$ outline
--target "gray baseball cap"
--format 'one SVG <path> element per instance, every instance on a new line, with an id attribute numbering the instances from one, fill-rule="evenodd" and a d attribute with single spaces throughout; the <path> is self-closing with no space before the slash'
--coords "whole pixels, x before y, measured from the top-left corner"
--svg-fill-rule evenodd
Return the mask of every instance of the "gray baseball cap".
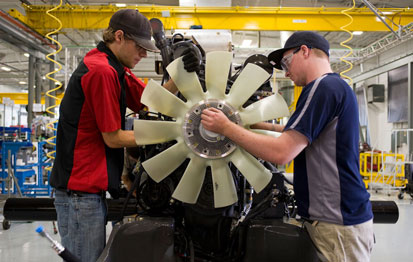
<path id="1" fill-rule="evenodd" d="M 151 40 L 152 29 L 150 23 L 147 18 L 143 15 L 137 10 L 133 9 L 122 9 L 114 13 L 109 22 L 109 26 L 115 30 L 122 30 L 126 34 L 127 34 L 141 47 L 148 51 L 155 52 L 159 52 L 159 51 Z"/>

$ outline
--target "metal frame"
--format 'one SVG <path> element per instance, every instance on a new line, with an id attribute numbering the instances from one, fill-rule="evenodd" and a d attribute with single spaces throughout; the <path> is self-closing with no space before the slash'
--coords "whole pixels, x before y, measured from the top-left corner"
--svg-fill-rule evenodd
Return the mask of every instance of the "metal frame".
<path id="1" fill-rule="evenodd" d="M 347 7 L 244 7 L 189 7 L 167 6 L 131 6 L 124 7 L 137 9 L 149 19 L 155 17 L 160 19 L 167 29 L 187 29 L 194 25 L 202 25 L 203 29 L 257 30 L 299 31 L 304 30 L 331 31 L 341 31 L 340 27 L 348 22 L 348 18 L 341 13 Z M 53 12 L 62 22 L 65 28 L 72 28 L 90 30 L 106 28 L 112 14 L 121 8 L 115 6 L 91 5 L 66 5 Z M 45 15 L 45 11 L 52 7 L 48 5 L 24 5 L 26 17 L 15 9 L 10 9 L 9 14 L 42 33 L 57 27 L 57 23 Z M 388 31 L 387 27 L 381 22 L 376 20 L 376 16 L 367 7 L 353 9 L 349 13 L 355 21 L 347 29 L 351 31 Z M 379 11 L 396 13 L 401 16 L 401 26 L 413 22 L 413 10 L 406 8 L 383 8 Z"/>

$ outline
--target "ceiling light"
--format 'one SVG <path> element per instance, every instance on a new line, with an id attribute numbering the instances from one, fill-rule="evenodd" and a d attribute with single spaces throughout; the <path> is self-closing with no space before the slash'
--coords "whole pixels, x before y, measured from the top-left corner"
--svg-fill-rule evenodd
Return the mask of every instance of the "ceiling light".
<path id="1" fill-rule="evenodd" d="M 1 69 L 8 72 L 12 70 L 11 69 L 5 66 L 2 66 Z"/>
<path id="2" fill-rule="evenodd" d="M 243 41 L 241 45 L 241 47 L 250 47 L 252 42 L 252 40 L 250 39 L 247 39 L 243 40 Z"/>
<path id="3" fill-rule="evenodd" d="M 24 55 L 25 57 L 29 57 L 31 55 L 28 53 L 24 53 Z"/>
<path id="4" fill-rule="evenodd" d="M 362 35 L 363 33 L 363 31 L 353 31 L 353 35 Z"/>
<path id="5" fill-rule="evenodd" d="M 126 7 L 126 4 L 124 3 L 116 3 L 115 6 L 118 7 Z"/>
<path id="6" fill-rule="evenodd" d="M 20 81 L 19 84 L 23 84 L 21 85 L 26 84 L 28 83 L 24 81 Z"/>

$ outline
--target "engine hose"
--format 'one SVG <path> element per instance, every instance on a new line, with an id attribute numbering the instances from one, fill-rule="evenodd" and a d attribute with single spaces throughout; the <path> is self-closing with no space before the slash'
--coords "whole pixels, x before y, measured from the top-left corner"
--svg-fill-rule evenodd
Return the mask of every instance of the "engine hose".
<path id="1" fill-rule="evenodd" d="M 293 185 L 293 182 L 287 179 L 287 177 L 285 177 L 283 173 L 278 171 L 278 169 L 271 163 L 267 161 L 265 161 L 264 164 L 264 166 L 268 169 L 274 174 L 274 173 L 278 173 L 282 177 L 284 181 L 291 185 Z"/>
<path id="2" fill-rule="evenodd" d="M 352 78 L 344 74 L 350 71 L 353 67 L 353 64 L 349 61 L 345 59 L 354 53 L 350 46 L 346 45 L 346 43 L 352 40 L 353 36 L 352 32 L 346 29 L 345 28 L 349 26 L 349 25 L 353 23 L 353 19 L 351 15 L 347 14 L 347 12 L 351 11 L 355 6 L 355 0 L 352 0 L 353 4 L 351 8 L 344 10 L 340 12 L 350 18 L 350 22 L 344 26 L 340 27 L 341 30 L 346 32 L 351 36 L 345 40 L 341 42 L 340 41 L 340 45 L 350 50 L 350 51 L 340 58 L 340 62 L 341 61 L 349 65 L 350 66 L 346 69 L 340 72 L 340 76 L 349 80 L 349 86 L 352 86 L 353 82 Z"/>
<path id="3" fill-rule="evenodd" d="M 55 30 L 46 34 L 46 38 L 53 42 L 54 42 L 58 45 L 58 49 L 55 51 L 45 56 L 50 61 L 58 65 L 58 68 L 53 71 L 46 74 L 46 78 L 56 83 L 57 87 L 47 91 L 45 95 L 55 100 L 55 103 L 46 108 L 46 112 L 51 116 L 56 116 L 56 114 L 53 109 L 58 106 L 57 100 L 60 104 L 61 99 L 56 96 L 51 94 L 62 87 L 62 83 L 56 79 L 51 77 L 52 74 L 55 74 L 61 70 L 62 68 L 61 64 L 52 58 L 50 58 L 58 53 L 62 50 L 62 45 L 57 41 L 50 36 L 57 33 L 62 28 L 62 24 L 60 20 L 55 16 L 50 13 L 56 10 L 62 6 L 62 0 L 60 0 L 59 5 L 53 8 L 46 11 L 46 14 L 51 17 L 59 23 L 59 27 Z M 56 135 L 55 135 L 57 130 L 54 125 L 59 121 L 56 119 L 46 125 L 46 129 L 47 128 L 53 131 L 53 135 L 45 141 L 54 148 L 56 145 L 55 141 Z M 49 151 L 46 155 L 49 159 L 53 160 L 55 159 L 54 154 L 57 152 L 54 150 Z M 51 172 L 53 164 L 45 167 L 45 170 Z"/>
<path id="4" fill-rule="evenodd" d="M 271 192 L 259 203 L 258 203 L 256 207 L 249 212 L 245 218 L 240 224 L 241 225 L 245 225 L 249 222 L 248 221 L 252 219 L 265 210 L 270 207 L 270 204 L 273 199 L 273 193 Z"/>

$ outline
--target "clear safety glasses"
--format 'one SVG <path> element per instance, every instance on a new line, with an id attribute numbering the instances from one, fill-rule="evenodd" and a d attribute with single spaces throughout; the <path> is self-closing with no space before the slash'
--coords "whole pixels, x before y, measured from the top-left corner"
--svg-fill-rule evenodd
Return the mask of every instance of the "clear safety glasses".
<path id="1" fill-rule="evenodd" d="M 293 52 L 288 55 L 283 57 L 281 61 L 281 68 L 286 72 L 288 72 L 290 64 L 291 64 L 292 59 L 293 55 L 297 53 L 301 48 L 302 47 L 298 47 L 298 48 L 293 51 Z"/>

